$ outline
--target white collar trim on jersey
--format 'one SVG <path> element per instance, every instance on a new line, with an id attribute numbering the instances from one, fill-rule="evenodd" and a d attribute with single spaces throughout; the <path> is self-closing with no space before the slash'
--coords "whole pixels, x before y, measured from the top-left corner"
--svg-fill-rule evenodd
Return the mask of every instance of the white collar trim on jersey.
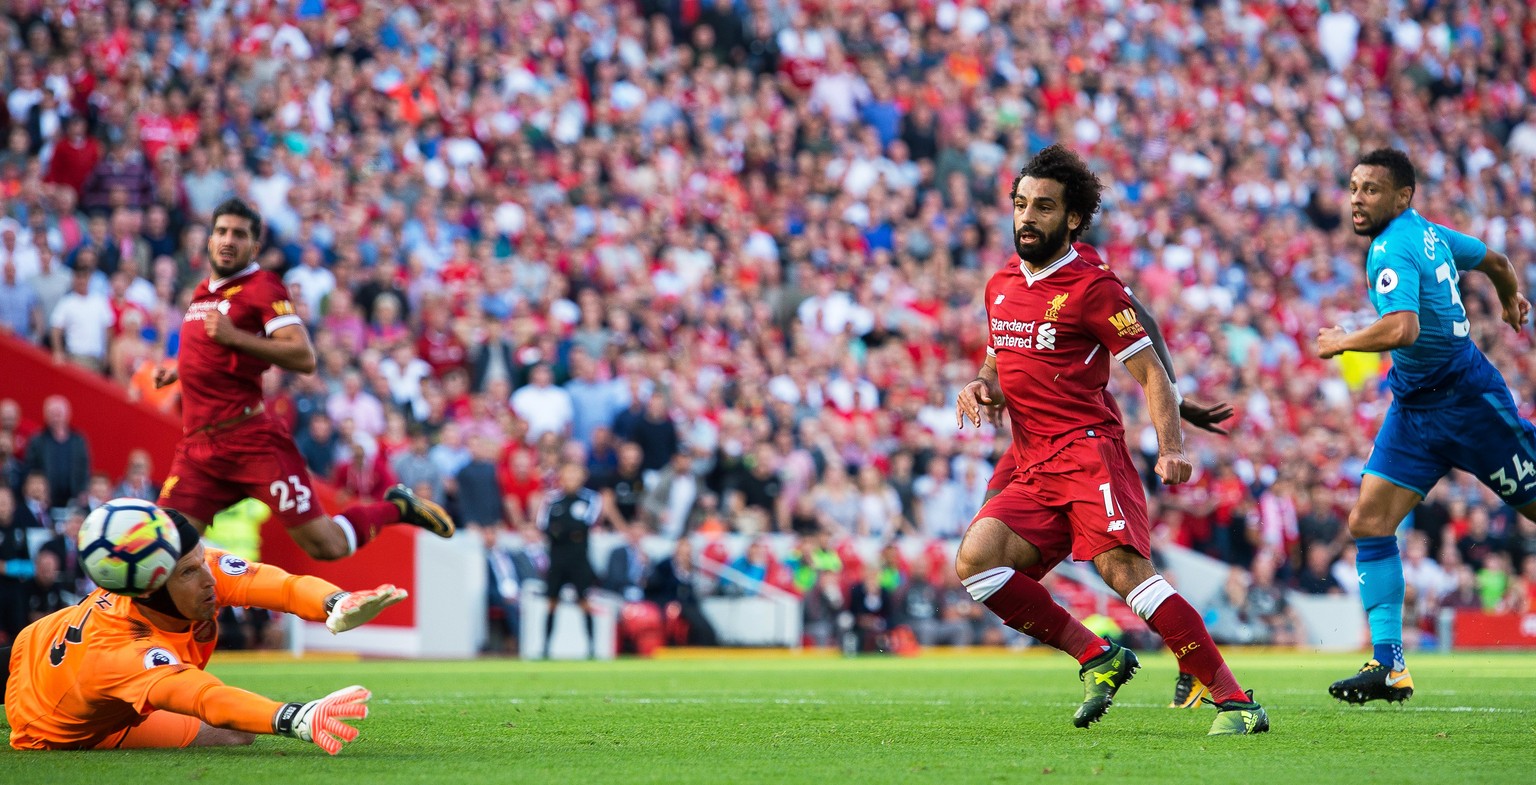
<path id="1" fill-rule="evenodd" d="M 1027 264 L 1020 260 L 1019 267 L 1026 280 L 1026 284 L 1031 285 L 1047 277 L 1057 270 L 1079 257 L 1075 247 L 1069 247 L 1067 254 L 1037 274 L 1029 270 Z"/>
<path id="2" fill-rule="evenodd" d="M 210 278 L 208 286 L 210 293 L 215 292 L 224 285 L 229 282 L 253 273 L 259 269 L 259 264 L 253 261 L 247 267 L 232 275 L 222 278 Z"/>

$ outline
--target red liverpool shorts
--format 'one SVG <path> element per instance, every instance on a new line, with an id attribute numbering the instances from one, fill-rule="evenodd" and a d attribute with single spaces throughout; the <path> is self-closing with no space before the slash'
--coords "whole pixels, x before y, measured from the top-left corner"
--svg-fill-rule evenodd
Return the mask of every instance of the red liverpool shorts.
<path id="1" fill-rule="evenodd" d="M 175 509 L 204 524 L 209 524 L 216 513 L 248 497 L 263 501 L 271 508 L 274 518 L 287 528 L 294 528 L 324 514 L 314 493 L 307 465 L 290 435 L 265 413 L 227 429 L 186 435 L 178 444 L 169 474 L 160 493 L 158 505 Z"/>
<path id="2" fill-rule="evenodd" d="M 1038 580 L 1069 555 L 1083 562 L 1119 546 L 1127 546 L 1150 559 L 1150 532 L 1143 486 L 1123 439 L 1094 434 L 1071 442 L 1053 457 L 1027 470 L 1019 471 L 998 495 L 986 503 L 973 520 L 996 517 L 1041 552 L 1041 562 L 1024 573 Z"/>
<path id="3" fill-rule="evenodd" d="M 1011 445 L 999 458 L 987 487 L 988 492 L 999 492 L 1006 488 L 1012 481 L 1018 469 L 1018 462 Z"/>

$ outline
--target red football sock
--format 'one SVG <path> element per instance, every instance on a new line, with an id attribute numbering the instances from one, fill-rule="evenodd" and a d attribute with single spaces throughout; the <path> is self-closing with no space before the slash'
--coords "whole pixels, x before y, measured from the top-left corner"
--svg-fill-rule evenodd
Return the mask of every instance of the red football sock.
<path id="1" fill-rule="evenodd" d="M 1007 626 L 1025 633 L 1076 658 L 1081 663 L 1086 663 L 1104 652 L 1108 647 L 1107 642 L 1086 628 L 1065 609 L 1055 602 L 1047 590 L 1037 581 L 1021 573 L 1015 572 L 1004 585 L 984 601 L 985 606 L 1002 619 Z"/>
<path id="2" fill-rule="evenodd" d="M 1248 697 L 1226 664 L 1197 611 L 1181 595 L 1173 594 L 1161 603 L 1148 621 L 1149 625 L 1164 638 L 1166 646 L 1175 654 L 1181 672 L 1191 673 L 1211 690 L 1213 699 L 1219 702 L 1234 700 L 1248 701 Z"/>
<path id="3" fill-rule="evenodd" d="M 397 505 L 389 501 L 355 504 L 347 508 L 341 513 L 351 524 L 356 537 L 356 545 L 359 549 L 376 538 L 384 526 L 401 522 L 401 514 Z"/>

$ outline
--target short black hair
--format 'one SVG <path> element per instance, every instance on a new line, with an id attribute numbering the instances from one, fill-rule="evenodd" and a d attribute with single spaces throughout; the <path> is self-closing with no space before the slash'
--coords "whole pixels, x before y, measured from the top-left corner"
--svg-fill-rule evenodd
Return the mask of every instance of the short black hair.
<path id="1" fill-rule="evenodd" d="M 210 227 L 216 224 L 220 216 L 231 215 L 250 221 L 254 239 L 259 241 L 262 237 L 263 222 L 259 212 L 243 200 L 237 197 L 231 197 L 219 205 L 213 212 Z"/>
<path id="2" fill-rule="evenodd" d="M 1416 172 L 1413 164 L 1405 152 L 1394 148 L 1379 148 L 1367 153 L 1358 160 L 1356 166 L 1378 166 L 1386 169 L 1392 179 L 1393 189 L 1406 187 L 1416 191 Z"/>
<path id="3" fill-rule="evenodd" d="M 1008 196 L 1011 202 L 1021 180 L 1026 177 L 1058 181 L 1063 185 L 1066 212 L 1079 214 L 1081 221 L 1078 227 L 1070 232 L 1070 239 L 1075 241 L 1091 227 L 1093 218 L 1101 204 L 1102 184 L 1083 159 L 1073 151 L 1059 144 L 1054 144 L 1042 150 L 1024 165 L 1012 183 Z"/>

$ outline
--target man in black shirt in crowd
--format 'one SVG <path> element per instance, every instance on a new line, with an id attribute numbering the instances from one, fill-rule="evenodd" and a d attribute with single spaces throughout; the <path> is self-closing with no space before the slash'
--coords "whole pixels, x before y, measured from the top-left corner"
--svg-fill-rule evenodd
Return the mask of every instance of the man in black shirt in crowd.
<path id="1" fill-rule="evenodd" d="M 602 517 L 602 499 L 597 493 L 585 487 L 586 469 L 578 463 L 566 463 L 559 468 L 558 487 L 548 495 L 538 517 L 538 525 L 548 538 L 549 566 L 546 577 L 548 610 L 545 627 L 544 658 L 549 658 L 560 592 L 566 584 L 573 586 L 577 592 L 580 606 L 585 616 L 589 657 L 595 658 L 594 622 L 587 593 L 598 582 L 589 555 L 590 530 Z"/>
<path id="2" fill-rule="evenodd" d="M 642 470 L 643 452 L 638 443 L 624 442 L 618 448 L 618 465 L 616 471 L 600 476 L 594 484 L 602 497 L 604 517 L 615 532 L 624 532 L 630 527 L 642 524 L 641 512 L 646 489 Z"/>
<path id="3" fill-rule="evenodd" d="M 85 438 L 71 427 L 71 408 L 68 399 L 61 395 L 51 395 L 44 402 L 45 429 L 32 437 L 26 451 L 25 464 L 27 471 L 41 472 L 48 478 L 51 495 L 49 502 L 53 508 L 65 508 L 84 499 L 90 476 L 89 450 Z"/>

